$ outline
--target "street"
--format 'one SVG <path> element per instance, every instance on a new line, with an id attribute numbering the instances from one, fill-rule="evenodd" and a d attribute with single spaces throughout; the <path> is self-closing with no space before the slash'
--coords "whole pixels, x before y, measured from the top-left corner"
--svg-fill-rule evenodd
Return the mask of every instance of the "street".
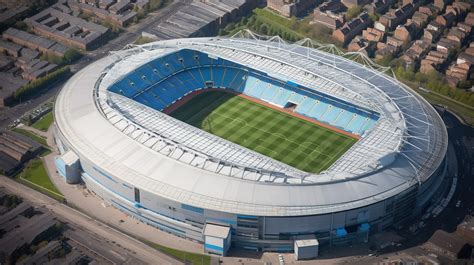
<path id="1" fill-rule="evenodd" d="M 94 243 L 90 241 L 91 246 L 96 246 L 99 244 L 106 244 L 105 239 L 109 242 L 114 242 L 114 246 L 104 246 L 105 249 L 115 249 L 120 245 L 120 255 L 112 259 L 109 252 L 101 255 L 107 255 L 108 259 L 116 260 L 129 261 L 135 264 L 139 263 L 152 264 L 182 264 L 182 263 L 156 250 L 141 242 L 118 231 L 90 217 L 85 215 L 74 209 L 34 190 L 33 190 L 0 174 L 0 182 L 6 189 L 28 201 L 33 205 L 44 208 L 50 211 L 62 221 L 72 225 L 81 229 L 82 238 L 87 237 L 87 232 L 91 235 L 97 235 L 105 240 Z"/>

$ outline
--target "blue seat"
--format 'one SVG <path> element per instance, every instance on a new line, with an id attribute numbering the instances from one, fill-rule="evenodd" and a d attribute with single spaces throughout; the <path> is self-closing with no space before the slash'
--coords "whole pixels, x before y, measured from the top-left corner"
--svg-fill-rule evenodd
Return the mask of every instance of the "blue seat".
<path id="1" fill-rule="evenodd" d="M 217 59 L 213 59 L 212 65 L 215 66 L 222 66 L 224 61 L 223 59 L 219 58 Z"/>
<path id="2" fill-rule="evenodd" d="M 185 67 L 183 68 L 188 68 L 195 67 L 199 65 L 197 61 L 194 58 L 194 51 L 188 50 L 189 49 L 184 49 L 177 52 L 178 61 Z"/>
<path id="3" fill-rule="evenodd" d="M 334 125 L 341 128 L 345 129 L 347 125 L 352 119 L 354 117 L 354 113 L 349 111 L 343 110 L 342 112 L 337 118 L 334 122 Z"/>
<path id="4" fill-rule="evenodd" d="M 189 72 L 192 76 L 200 88 L 205 87 L 205 83 L 203 79 L 202 75 L 198 68 L 192 68 L 194 69 L 190 69 Z"/>
<path id="5" fill-rule="evenodd" d="M 298 105 L 296 109 L 294 110 L 297 112 L 304 115 L 308 116 L 310 115 L 308 115 L 310 111 L 315 105 L 315 100 L 309 97 L 305 98 L 302 103 Z"/>
<path id="6" fill-rule="evenodd" d="M 184 71 L 179 74 L 179 79 L 188 84 L 191 84 L 191 87 L 194 89 L 198 88 L 202 88 L 202 82 L 197 81 L 194 76 L 193 73 L 192 74 L 190 70 L 186 71 Z"/>
<path id="7" fill-rule="evenodd" d="M 361 135 L 366 131 L 371 129 L 372 128 L 373 128 L 377 121 L 373 119 L 369 118 L 368 117 L 365 123 L 359 131 Z"/>
<path id="8" fill-rule="evenodd" d="M 346 127 L 347 130 L 354 133 L 360 134 L 360 130 L 362 126 L 366 120 L 366 117 L 355 114 L 357 115 Z"/>
<path id="9" fill-rule="evenodd" d="M 199 65 L 203 66 L 210 65 L 212 64 L 212 60 L 207 54 L 199 52 L 196 52 L 194 56 L 198 58 L 197 60 L 199 64 Z"/>
<path id="10" fill-rule="evenodd" d="M 172 67 L 174 71 L 173 72 L 175 73 L 183 69 L 184 69 L 184 65 L 178 60 L 180 59 L 175 56 L 177 55 L 172 55 L 174 56 L 168 56 L 165 61 L 167 63 Z"/>
<path id="11" fill-rule="evenodd" d="M 230 86 L 232 82 L 236 77 L 238 70 L 237 70 L 233 68 L 225 68 L 224 73 L 222 84 L 223 87 L 230 88 Z"/>
<path id="12" fill-rule="evenodd" d="M 259 98 L 263 91 L 263 88 L 262 81 L 252 75 L 249 75 L 246 81 L 244 88 L 242 92 L 247 95 L 257 98 Z"/>
<path id="13" fill-rule="evenodd" d="M 297 92 L 293 92 L 293 93 L 289 99 L 289 101 L 290 101 L 296 104 L 301 104 L 302 100 L 303 102 L 304 96 L 300 94 Z"/>
<path id="14" fill-rule="evenodd" d="M 170 75 L 174 72 L 170 65 L 164 61 L 162 60 L 164 59 L 158 59 L 149 63 L 152 67 L 158 71 L 160 75 L 165 77 Z"/>
<path id="15" fill-rule="evenodd" d="M 213 75 L 212 75 L 215 87 L 225 87 L 222 85 L 223 81 L 224 69 L 223 67 L 213 67 L 212 70 Z"/>
<path id="16" fill-rule="evenodd" d="M 291 92 L 284 88 L 280 87 L 279 90 L 278 94 L 276 96 L 273 100 L 273 104 L 274 103 L 280 106 L 284 106 L 287 102 L 291 94 Z"/>
<path id="17" fill-rule="evenodd" d="M 141 67 L 136 71 L 140 74 L 146 76 L 147 80 L 148 80 L 153 84 L 161 80 L 163 78 L 157 73 L 159 72 L 154 72 L 152 68 L 148 65 L 145 65 Z"/>
<path id="18" fill-rule="evenodd" d="M 135 72 L 133 72 L 126 77 L 129 81 L 131 85 L 133 82 L 133 86 L 139 91 L 143 90 L 148 87 L 152 85 L 151 81 L 147 79 L 145 75 Z"/>
<path id="19" fill-rule="evenodd" d="M 278 87 L 275 86 L 271 83 L 265 83 L 261 85 L 263 86 L 263 92 L 261 96 L 259 97 L 262 99 L 269 102 L 272 102 L 272 99 L 276 96 L 278 91 Z"/>
<path id="20" fill-rule="evenodd" d="M 235 73 L 235 75 L 233 79 L 227 87 L 237 92 L 242 92 L 243 88 L 244 90 L 244 84 L 246 83 L 247 77 L 246 79 L 246 74 L 244 71 L 236 70 Z"/>
<path id="21" fill-rule="evenodd" d="M 155 97 L 149 93 L 148 92 L 144 92 L 135 97 L 135 100 L 154 109 L 161 110 L 165 108 L 165 106 L 161 101 L 159 98 Z"/>
<path id="22" fill-rule="evenodd" d="M 329 105 L 326 103 L 322 101 L 317 101 L 315 106 L 312 109 L 308 116 L 312 117 L 319 120 L 320 117 L 328 111 Z"/>
<path id="23" fill-rule="evenodd" d="M 198 68 L 200 69 L 202 75 L 205 82 L 210 81 L 212 81 L 211 72 L 210 67 L 202 67 Z"/>
<path id="24" fill-rule="evenodd" d="M 332 123 L 338 116 L 341 112 L 342 110 L 338 108 L 331 105 L 332 107 L 324 114 L 320 117 L 321 120 L 329 124 L 333 124 Z"/>
<path id="25" fill-rule="evenodd" d="M 129 79 L 125 78 L 121 80 L 114 85 L 114 89 L 112 91 L 125 96 L 127 97 L 131 97 L 136 94 L 140 91 L 136 86 L 135 88 L 135 84 L 130 81 Z"/>

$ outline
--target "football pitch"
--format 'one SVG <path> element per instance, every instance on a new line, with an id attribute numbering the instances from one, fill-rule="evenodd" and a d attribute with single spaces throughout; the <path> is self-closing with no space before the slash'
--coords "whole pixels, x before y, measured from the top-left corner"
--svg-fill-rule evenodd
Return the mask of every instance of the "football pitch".
<path id="1" fill-rule="evenodd" d="M 358 140 L 283 112 L 275 110 L 260 104 L 227 92 L 217 91 L 209 91 L 197 95 L 174 111 L 170 115 L 189 124 L 237 144 L 245 147 L 304 171 L 314 173 L 318 173 L 326 169 L 351 147 Z"/>

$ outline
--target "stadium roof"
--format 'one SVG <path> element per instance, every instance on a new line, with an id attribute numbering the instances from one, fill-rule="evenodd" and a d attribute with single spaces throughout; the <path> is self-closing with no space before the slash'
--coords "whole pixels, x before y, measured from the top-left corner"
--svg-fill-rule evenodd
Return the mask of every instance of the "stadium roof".
<path id="1" fill-rule="evenodd" d="M 55 110 L 59 130 L 78 154 L 84 155 L 108 172 L 144 189 L 170 199 L 198 207 L 238 213 L 266 215 L 306 215 L 348 209 L 370 204 L 396 194 L 415 184 L 423 182 L 438 168 L 446 152 L 447 136 L 442 121 L 433 108 L 423 99 L 394 79 L 376 70 L 374 63 L 365 66 L 343 57 L 327 52 L 328 46 L 306 47 L 296 44 L 287 44 L 278 38 L 262 39 L 247 31 L 252 38 L 202 38 L 162 41 L 118 51 L 82 70 L 69 81 L 58 97 Z M 296 82 L 380 113 L 381 117 L 375 127 L 330 167 L 327 171 L 317 175 L 304 172 L 200 130 L 127 98 L 107 91 L 111 84 L 142 64 L 170 52 L 184 48 L 197 50 L 260 70 L 281 79 Z"/>

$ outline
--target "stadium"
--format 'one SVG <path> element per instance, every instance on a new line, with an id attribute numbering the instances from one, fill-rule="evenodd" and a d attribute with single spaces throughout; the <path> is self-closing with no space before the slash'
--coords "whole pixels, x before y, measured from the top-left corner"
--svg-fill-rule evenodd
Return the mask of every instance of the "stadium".
<path id="1" fill-rule="evenodd" d="M 66 84 L 57 97 L 54 110 L 55 124 L 55 139 L 61 154 L 56 159 L 57 170 L 68 183 L 84 182 L 87 188 L 118 209 L 146 223 L 178 236 L 202 243 L 206 252 L 225 255 L 230 246 L 252 250 L 288 252 L 296 251 L 298 240 L 310 238 L 322 247 L 333 245 L 366 241 L 369 235 L 403 223 L 418 216 L 440 197 L 445 188 L 447 133 L 442 120 L 433 107 L 417 94 L 386 73 L 389 69 L 378 66 L 359 53 L 342 53 L 332 46 L 317 45 L 306 39 L 290 45 L 278 37 L 264 38 L 244 30 L 233 37 L 194 38 L 159 41 L 139 46 L 131 45 L 94 62 L 73 76 Z"/>

